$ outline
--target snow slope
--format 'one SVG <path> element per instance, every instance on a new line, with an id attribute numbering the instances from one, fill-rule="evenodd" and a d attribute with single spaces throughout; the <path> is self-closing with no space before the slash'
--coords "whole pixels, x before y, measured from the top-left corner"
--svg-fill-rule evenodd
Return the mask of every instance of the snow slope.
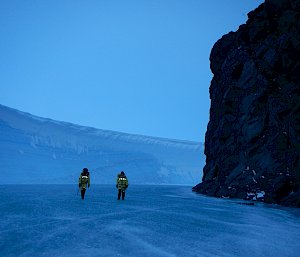
<path id="1" fill-rule="evenodd" d="M 130 183 L 139 184 L 194 184 L 199 182 L 202 176 L 202 169 L 204 165 L 204 144 L 192 142 L 129 134 L 86 127 L 39 117 L 0 105 L 0 155 L 1 169 L 4 173 L 5 179 L 0 183 L 77 183 L 77 178 L 82 168 L 87 167 L 91 172 L 92 183 L 114 183 L 117 171 L 124 170 L 128 176 Z"/>

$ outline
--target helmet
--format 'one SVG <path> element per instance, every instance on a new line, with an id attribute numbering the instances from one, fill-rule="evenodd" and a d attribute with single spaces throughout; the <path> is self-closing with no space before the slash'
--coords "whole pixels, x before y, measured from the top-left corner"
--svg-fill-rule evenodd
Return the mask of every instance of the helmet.
<path id="1" fill-rule="evenodd" d="M 87 168 L 83 168 L 83 172 L 88 172 L 88 169 Z"/>
<path id="2" fill-rule="evenodd" d="M 124 171 L 121 171 L 121 175 L 125 175 Z"/>

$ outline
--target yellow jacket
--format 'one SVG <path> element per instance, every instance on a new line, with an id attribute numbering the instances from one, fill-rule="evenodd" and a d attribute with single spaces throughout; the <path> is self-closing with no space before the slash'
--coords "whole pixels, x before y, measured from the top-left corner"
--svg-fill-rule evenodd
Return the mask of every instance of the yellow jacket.
<path id="1" fill-rule="evenodd" d="M 82 174 L 80 175 L 78 183 L 79 183 L 79 187 L 82 189 L 86 189 L 87 186 L 90 187 L 90 178 L 89 174 L 80 173 Z"/>
<path id="2" fill-rule="evenodd" d="M 127 189 L 128 185 L 128 180 L 126 176 L 124 175 L 119 174 L 117 178 L 116 185 L 118 189 L 123 190 L 123 191 Z"/>

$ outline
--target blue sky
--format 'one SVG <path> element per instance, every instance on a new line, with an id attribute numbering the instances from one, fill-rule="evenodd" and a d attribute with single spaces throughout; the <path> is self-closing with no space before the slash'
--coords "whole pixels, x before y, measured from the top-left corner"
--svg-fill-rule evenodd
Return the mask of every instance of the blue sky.
<path id="1" fill-rule="evenodd" d="M 0 103 L 4 105 L 40 116 L 98 128 L 145 135 L 203 142 L 208 121 L 210 104 L 209 87 L 212 76 L 209 66 L 209 54 L 214 43 L 223 35 L 235 30 L 247 20 L 247 13 L 258 6 L 262 0 L 127 0 L 50 0 L 46 1 L 30 0 L 10 0 L 0 2 Z"/>

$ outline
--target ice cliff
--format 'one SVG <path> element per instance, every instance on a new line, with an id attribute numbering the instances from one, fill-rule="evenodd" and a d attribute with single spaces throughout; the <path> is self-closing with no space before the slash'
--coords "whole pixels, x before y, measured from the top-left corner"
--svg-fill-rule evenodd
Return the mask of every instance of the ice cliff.
<path id="1" fill-rule="evenodd" d="M 83 167 L 90 168 L 92 183 L 114 184 L 118 172 L 125 170 L 131 184 L 193 184 L 199 180 L 199 172 L 204 166 L 203 144 L 199 143 L 129 134 L 97 129 L 38 117 L 4 106 L 0 104 L 0 160 L 3 179 L 1 183 L 77 183 L 77 179 Z"/>

